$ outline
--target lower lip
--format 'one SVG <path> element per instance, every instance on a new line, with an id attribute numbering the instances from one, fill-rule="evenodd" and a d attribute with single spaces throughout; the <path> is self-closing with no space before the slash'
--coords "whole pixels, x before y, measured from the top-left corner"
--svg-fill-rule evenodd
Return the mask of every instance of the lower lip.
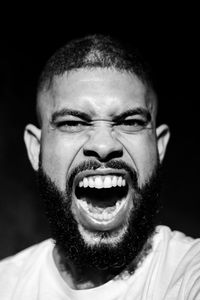
<path id="1" fill-rule="evenodd" d="M 127 220 L 131 207 L 131 203 L 129 193 L 126 198 L 121 200 L 123 203 L 118 212 L 114 216 L 107 220 L 101 220 L 94 217 L 90 214 L 84 209 L 82 207 L 78 202 L 80 200 L 74 199 L 74 205 L 74 209 L 73 209 L 77 222 L 82 224 L 86 229 L 94 231 L 98 230 L 103 231 L 105 231 L 117 229 L 122 226 L 123 223 Z"/>

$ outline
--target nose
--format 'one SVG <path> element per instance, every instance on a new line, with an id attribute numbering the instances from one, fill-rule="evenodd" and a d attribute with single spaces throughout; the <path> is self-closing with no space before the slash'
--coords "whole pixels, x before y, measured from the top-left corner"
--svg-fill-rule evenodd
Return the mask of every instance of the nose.
<path id="1" fill-rule="evenodd" d="M 84 144 L 83 151 L 85 156 L 95 157 L 96 158 L 100 161 L 108 161 L 112 159 L 122 157 L 123 153 L 123 146 L 114 136 L 114 132 L 109 128 L 97 128 L 90 136 L 90 137 L 85 145 Z"/>

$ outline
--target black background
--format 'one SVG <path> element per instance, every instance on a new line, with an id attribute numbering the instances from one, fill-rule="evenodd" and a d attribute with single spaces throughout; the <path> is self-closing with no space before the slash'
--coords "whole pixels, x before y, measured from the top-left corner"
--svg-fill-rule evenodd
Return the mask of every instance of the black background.
<path id="1" fill-rule="evenodd" d="M 125 7 L 124 12 L 119 6 L 117 15 L 115 11 L 116 5 L 108 11 L 106 7 L 89 7 L 94 10 L 85 14 L 79 6 L 79 14 L 76 8 L 57 7 L 51 14 L 45 10 L 41 11 L 40 7 L 29 7 L 27 11 L 19 13 L 20 9 L 12 8 L 12 14 L 2 11 L 3 20 L 1 24 L 0 82 L 1 86 L 0 91 L 0 258 L 10 255 L 24 248 L 49 236 L 48 227 L 37 191 L 35 181 L 35 176 L 28 160 L 23 141 L 23 134 L 24 126 L 29 122 L 35 122 L 34 106 L 35 102 L 35 89 L 38 76 L 46 60 L 56 49 L 64 44 L 69 40 L 87 34 L 98 33 L 109 34 L 137 45 L 152 64 L 160 102 L 161 120 L 170 124 L 171 138 L 164 164 L 164 184 L 162 194 L 163 211 L 162 216 L 163 224 L 168 225 L 173 229 L 182 231 L 194 237 L 199 237 L 200 226 L 199 171 L 200 164 L 199 145 L 199 49 L 199 27 L 195 13 L 195 8 L 183 7 L 161 7 L 159 11 L 145 7 Z"/>

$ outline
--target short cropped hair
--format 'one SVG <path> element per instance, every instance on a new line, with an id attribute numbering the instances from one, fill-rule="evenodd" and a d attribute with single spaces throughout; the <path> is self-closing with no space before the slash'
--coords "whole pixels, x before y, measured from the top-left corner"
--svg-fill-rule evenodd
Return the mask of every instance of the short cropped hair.
<path id="1" fill-rule="evenodd" d="M 65 72 L 83 68 L 89 69 L 94 68 L 112 68 L 121 71 L 126 71 L 135 74 L 144 84 L 151 84 L 150 71 L 149 66 L 137 49 L 133 49 L 130 45 L 125 45 L 114 39 L 108 36 L 98 35 L 91 35 L 78 39 L 72 40 L 57 51 L 55 53 L 47 62 L 39 78 L 38 85 L 38 92 L 45 88 L 48 90 L 55 76 L 63 75 Z"/>
<path id="2" fill-rule="evenodd" d="M 129 45 L 123 44 L 117 40 L 109 36 L 99 35 L 91 35 L 78 39 L 72 40 L 58 50 L 53 55 L 47 62 L 39 78 L 37 90 L 37 94 L 50 90 L 55 76 L 61 76 L 66 72 L 74 70 L 83 69 L 106 68 L 113 69 L 124 72 L 125 71 L 136 75 L 150 92 L 151 96 L 156 97 L 151 78 L 151 69 L 138 50 Z M 37 108 L 37 113 L 39 118 L 39 112 Z"/>

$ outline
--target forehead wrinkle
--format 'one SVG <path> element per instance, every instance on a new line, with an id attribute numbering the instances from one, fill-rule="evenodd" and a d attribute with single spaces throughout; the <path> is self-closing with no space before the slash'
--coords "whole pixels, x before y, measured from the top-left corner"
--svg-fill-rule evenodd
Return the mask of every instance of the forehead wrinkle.
<path id="1" fill-rule="evenodd" d="M 137 110 L 139 106 L 140 107 L 139 103 L 132 105 L 131 106 L 131 101 L 130 99 L 129 105 L 125 107 L 119 106 L 113 107 L 112 105 L 109 110 L 110 111 L 106 111 L 107 115 L 105 117 L 104 112 L 104 110 L 102 110 L 102 106 L 100 105 L 95 109 L 92 104 L 94 104 L 90 101 L 88 101 L 88 104 L 87 109 L 78 109 L 80 111 L 82 111 L 92 118 L 104 119 L 107 120 L 107 118 L 111 118 L 111 119 L 128 111 Z M 72 110 L 76 110 L 76 109 L 74 109 L 69 106 L 59 107 L 57 99 L 57 93 L 53 91 L 48 93 L 43 94 L 40 98 L 40 102 L 42 102 L 43 110 L 42 107 L 39 108 L 46 112 L 49 120 L 51 120 L 52 115 L 57 111 Z M 153 115 L 153 110 L 155 106 L 152 100 L 147 99 L 146 104 L 150 114 Z M 86 106 L 83 107 L 86 108 Z M 47 107 L 48 104 L 48 109 Z"/>

